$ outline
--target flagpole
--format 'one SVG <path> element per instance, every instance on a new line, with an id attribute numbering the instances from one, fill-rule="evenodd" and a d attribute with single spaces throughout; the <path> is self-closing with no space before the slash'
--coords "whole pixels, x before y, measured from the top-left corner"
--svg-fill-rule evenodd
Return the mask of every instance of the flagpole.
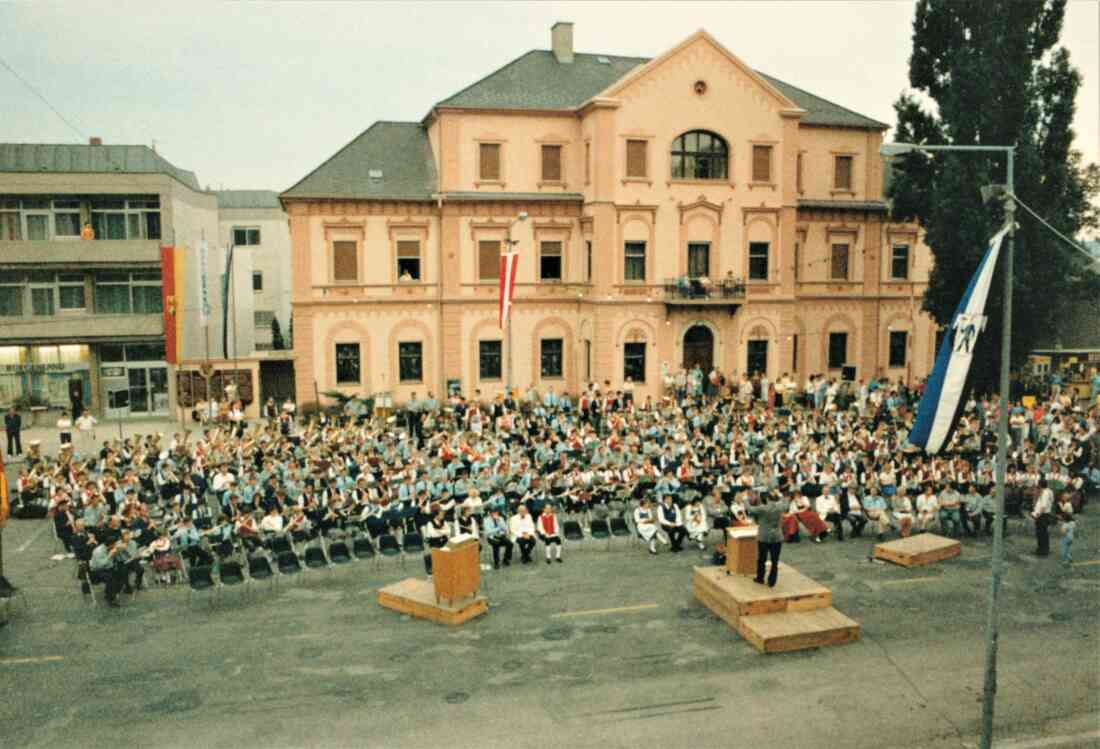
<path id="1" fill-rule="evenodd" d="M 1014 146 L 976 145 L 923 145 L 907 143 L 891 143 L 880 146 L 880 155 L 888 158 L 918 151 L 936 152 L 941 151 L 1002 152 L 1007 156 L 1005 186 L 982 187 L 983 200 L 988 188 L 994 193 L 1003 191 L 1005 203 L 1005 218 L 1008 228 L 1005 252 L 999 396 L 1000 406 L 998 429 L 994 519 L 994 533 L 985 637 L 985 665 L 983 687 L 980 745 L 981 749 L 991 749 L 993 740 L 995 699 L 997 689 L 998 609 L 1004 553 L 1005 481 L 1006 475 L 1009 413 L 1012 301 L 1014 281 L 1014 234 L 1015 230 L 1014 175 Z"/>
<path id="2" fill-rule="evenodd" d="M 1007 148 L 1005 218 L 1008 223 L 1007 243 L 1005 256 L 1000 371 L 1000 410 L 999 414 L 993 546 L 992 552 L 990 588 L 986 627 L 985 671 L 983 687 L 981 749 L 992 748 L 995 700 L 997 688 L 997 659 L 999 635 L 998 607 L 1004 556 L 1005 481 L 1006 471 L 1009 415 L 1011 338 L 1014 271 L 1014 148 Z"/>

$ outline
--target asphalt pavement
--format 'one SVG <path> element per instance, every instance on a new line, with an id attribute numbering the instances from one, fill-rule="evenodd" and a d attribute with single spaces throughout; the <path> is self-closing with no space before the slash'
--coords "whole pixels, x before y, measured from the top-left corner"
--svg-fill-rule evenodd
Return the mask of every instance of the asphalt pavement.
<path id="1" fill-rule="evenodd" d="M 782 560 L 832 589 L 836 608 L 862 623 L 862 640 L 851 645 L 763 656 L 691 597 L 691 568 L 705 561 L 698 551 L 650 557 L 639 544 L 592 542 L 565 548 L 565 564 L 520 566 L 483 573 L 490 612 L 460 628 L 450 629 L 383 610 L 375 601 L 378 587 L 424 572 L 419 558 L 305 571 L 298 579 L 188 598 L 186 587 L 145 590 L 116 610 L 86 605 L 78 589 L 72 561 L 50 559 L 58 551 L 48 521 L 11 521 L 3 533 L 5 574 L 26 593 L 8 605 L 8 623 L 0 629 L 0 747 L 509 747 L 771 746 L 776 747 L 976 747 L 984 658 L 983 643 L 991 543 L 965 540 L 961 558 L 910 570 L 867 560 L 873 540 L 784 545 Z M 1018 522 L 1010 534 L 1002 600 L 997 727 L 1001 747 L 1100 747 L 1100 511 L 1095 500 L 1083 516 L 1072 568 L 1031 556 L 1035 541 Z"/>

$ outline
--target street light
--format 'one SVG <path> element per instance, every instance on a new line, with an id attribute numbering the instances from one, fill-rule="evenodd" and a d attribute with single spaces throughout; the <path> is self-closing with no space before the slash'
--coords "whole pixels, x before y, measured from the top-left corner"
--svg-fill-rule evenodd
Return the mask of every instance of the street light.
<path id="1" fill-rule="evenodd" d="M 506 328 L 507 350 L 506 397 L 510 395 L 513 387 L 512 321 L 513 316 L 511 308 L 509 308 Z M 513 247 L 520 240 L 513 240 L 511 235 L 512 227 L 517 223 L 526 221 L 529 214 L 525 211 L 521 211 L 509 224 L 506 231 L 506 243 L 510 252 Z M 514 304 L 514 291 L 513 298 L 511 304 Z"/>
<path id="2" fill-rule="evenodd" d="M 1005 259 L 1000 374 L 1000 409 L 998 431 L 994 533 L 989 600 L 987 613 L 985 667 L 983 690 L 982 725 L 980 747 L 989 749 L 992 745 L 994 706 L 997 680 L 996 674 L 998 639 L 998 602 L 1004 554 L 1005 475 L 1007 459 L 1009 391 L 1009 364 L 1011 349 L 1012 298 L 1014 265 L 1014 198 L 1014 146 L 954 145 L 931 146 L 905 143 L 893 143 L 880 146 L 880 155 L 888 158 L 918 151 L 951 151 L 1004 153 L 1007 158 L 1005 185 L 982 187 L 983 203 L 1000 196 L 1004 201 L 1005 218 L 1009 226 Z"/>

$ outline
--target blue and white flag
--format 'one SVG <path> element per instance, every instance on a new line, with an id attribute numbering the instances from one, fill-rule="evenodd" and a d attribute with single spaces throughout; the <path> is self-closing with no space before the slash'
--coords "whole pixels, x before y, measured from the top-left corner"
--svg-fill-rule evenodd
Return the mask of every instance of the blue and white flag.
<path id="1" fill-rule="evenodd" d="M 991 240 L 989 247 L 970 282 L 956 310 L 936 357 L 934 368 L 928 379 L 909 438 L 911 444 L 923 448 L 928 454 L 935 454 L 947 443 L 956 421 L 966 384 L 977 339 L 986 326 L 985 307 L 1001 245 L 1009 227 L 1005 225 Z"/>

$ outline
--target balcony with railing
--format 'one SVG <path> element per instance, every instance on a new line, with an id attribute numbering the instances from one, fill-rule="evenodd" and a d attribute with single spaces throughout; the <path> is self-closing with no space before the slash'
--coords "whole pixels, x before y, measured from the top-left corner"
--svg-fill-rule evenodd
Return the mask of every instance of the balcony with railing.
<path id="1" fill-rule="evenodd" d="M 713 281 L 705 277 L 694 278 L 682 276 L 678 278 L 665 279 L 663 286 L 663 300 L 667 306 L 689 307 L 696 306 L 731 306 L 735 308 L 744 302 L 746 293 L 745 283 L 742 279 L 729 277 Z"/>

